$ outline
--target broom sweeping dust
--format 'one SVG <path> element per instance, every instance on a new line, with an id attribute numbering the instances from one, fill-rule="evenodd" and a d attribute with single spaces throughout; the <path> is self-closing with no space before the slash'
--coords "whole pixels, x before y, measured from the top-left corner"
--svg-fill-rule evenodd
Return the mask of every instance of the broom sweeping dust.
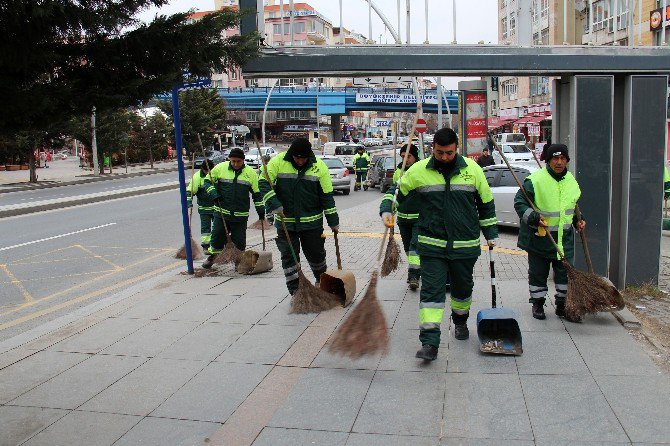
<path id="1" fill-rule="evenodd" d="M 607 279 L 597 275 L 593 272 L 585 236 L 581 235 L 589 269 L 589 272 L 580 271 L 573 267 L 565 258 L 564 254 L 557 244 L 550 231 L 545 232 L 554 247 L 567 272 L 568 278 L 568 287 L 565 310 L 567 319 L 573 321 L 580 321 L 584 315 L 600 312 L 620 310 L 624 308 L 623 298 L 617 288 Z M 526 192 L 523 186 L 497 142 L 494 141 L 495 146 L 514 178 L 528 203 L 535 212 L 539 212 L 537 208 Z M 576 216 L 581 222 L 581 215 L 576 207 Z"/>
<path id="2" fill-rule="evenodd" d="M 195 261 L 201 259 L 203 255 L 197 242 L 193 239 L 192 234 L 192 208 L 190 208 L 189 219 L 189 231 L 192 257 Z M 175 258 L 185 260 L 186 258 L 186 248 L 184 244 L 176 253 Z M 192 157 L 191 180 L 191 199 L 193 199 L 193 181 L 195 157 L 194 153 Z"/>
<path id="3" fill-rule="evenodd" d="M 283 212 L 279 212 L 278 216 L 292 255 L 294 261 L 298 269 L 298 277 L 299 281 L 297 290 L 292 297 L 290 313 L 304 314 L 309 313 L 316 313 L 334 308 L 340 304 L 337 297 L 313 285 L 304 274 L 301 265 L 293 247 L 292 241 L 285 223 L 285 217 Z M 274 192 L 274 186 L 269 176 L 265 159 L 261 156 L 261 161 L 263 164 L 263 175 Z M 260 148 L 258 140 L 255 136 L 254 139 L 260 154 Z"/>

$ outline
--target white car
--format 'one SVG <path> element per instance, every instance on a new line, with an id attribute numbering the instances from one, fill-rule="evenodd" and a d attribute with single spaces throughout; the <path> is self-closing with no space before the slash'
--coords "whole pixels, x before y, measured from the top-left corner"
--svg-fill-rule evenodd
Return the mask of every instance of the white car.
<path id="1" fill-rule="evenodd" d="M 515 162 L 524 162 L 533 161 L 533 152 L 523 143 L 502 143 L 501 146 L 503 152 L 510 163 Z M 492 154 L 495 164 L 504 164 L 502 157 L 496 148 Z"/>
<path id="2" fill-rule="evenodd" d="M 258 168 L 262 163 L 259 154 L 259 149 L 255 148 L 251 148 L 245 155 L 245 163 L 250 166 L 254 168 Z M 260 152 L 261 156 L 265 156 L 267 160 L 277 155 L 278 153 L 275 148 L 271 147 L 261 147 Z"/>
<path id="3" fill-rule="evenodd" d="M 496 211 L 497 224 L 501 226 L 519 227 L 519 218 L 514 208 L 514 200 L 519 187 L 506 165 L 492 165 L 483 169 L 485 176 L 493 194 Z M 510 163 L 522 185 L 527 176 L 539 169 L 535 161 L 527 163 Z"/>

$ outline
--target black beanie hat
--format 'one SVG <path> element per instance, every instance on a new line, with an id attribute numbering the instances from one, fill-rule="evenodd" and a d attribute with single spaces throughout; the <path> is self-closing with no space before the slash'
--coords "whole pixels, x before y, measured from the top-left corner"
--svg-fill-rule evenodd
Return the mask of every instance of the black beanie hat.
<path id="1" fill-rule="evenodd" d="M 413 144 L 409 146 L 409 153 L 414 156 L 416 160 L 419 160 L 419 151 L 418 147 Z M 400 154 L 402 155 L 405 151 L 406 153 L 408 145 L 404 144 L 400 149 Z"/>
<path id="2" fill-rule="evenodd" d="M 546 161 L 547 150 L 550 145 L 549 143 L 545 143 L 543 146 L 542 152 L 540 156 L 540 161 Z"/>
<path id="3" fill-rule="evenodd" d="M 239 148 L 233 148 L 230 152 L 228 156 L 228 158 L 238 158 L 245 159 L 245 155 L 243 150 Z"/>
<path id="4" fill-rule="evenodd" d="M 551 144 L 546 150 L 544 157 L 547 162 L 555 156 L 563 155 L 569 162 L 570 160 L 568 147 L 563 144 Z"/>
<path id="5" fill-rule="evenodd" d="M 312 150 L 312 146 L 310 142 L 305 138 L 296 138 L 291 144 L 289 150 L 292 156 L 305 157 L 309 157 L 313 154 Z"/>

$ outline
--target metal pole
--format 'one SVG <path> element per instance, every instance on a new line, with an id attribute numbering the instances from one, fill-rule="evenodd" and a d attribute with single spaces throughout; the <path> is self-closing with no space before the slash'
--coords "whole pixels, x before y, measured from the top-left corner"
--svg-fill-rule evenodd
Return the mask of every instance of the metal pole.
<path id="1" fill-rule="evenodd" d="M 429 18 L 429 0 L 425 0 L 425 39 L 424 44 L 428 45 L 429 43 L 429 30 L 428 26 Z"/>
<path id="2" fill-rule="evenodd" d="M 340 44 L 344 46 L 345 40 L 343 22 L 343 9 L 342 0 L 339 0 L 339 13 L 340 33 Z"/>
<path id="3" fill-rule="evenodd" d="M 371 42 L 372 40 L 372 2 L 370 1 L 368 1 L 368 5 L 369 31 L 368 38 Z"/>
<path id="4" fill-rule="evenodd" d="M 438 121 L 438 129 L 441 129 L 443 126 L 442 100 L 443 95 L 442 94 L 441 77 L 439 76 L 438 75 L 436 84 L 437 86 L 437 101 L 438 117 L 437 115 Z"/>
<path id="5" fill-rule="evenodd" d="M 152 152 L 153 147 L 152 146 L 154 141 L 156 137 L 156 129 L 153 130 L 154 136 L 154 138 L 152 138 L 150 143 L 149 146 L 150 164 L 150 168 L 153 169 L 154 168 L 153 157 L 153 150 Z M 111 166 L 111 161 L 110 164 Z"/>
<path id="6" fill-rule="evenodd" d="M 262 138 L 263 146 L 265 146 L 266 140 L 265 133 L 266 119 L 266 115 L 270 99 L 271 96 L 276 85 L 277 85 L 278 79 L 275 79 L 268 93 L 265 103 L 262 118 Z"/>
<path id="7" fill-rule="evenodd" d="M 563 38 L 564 36 L 563 42 L 564 44 L 568 44 L 567 35 L 567 0 L 563 0 Z"/>
<path id="8" fill-rule="evenodd" d="M 125 169 L 125 173 L 128 173 L 127 153 L 127 147 L 124 147 L 124 159 Z"/>
<path id="9" fill-rule="evenodd" d="M 280 0 L 280 24 L 281 40 L 281 44 L 283 47 L 285 41 L 284 12 L 284 0 Z"/>
<path id="10" fill-rule="evenodd" d="M 628 16 L 627 25 L 628 23 L 628 36 L 629 34 L 628 42 L 628 46 L 634 46 L 634 39 L 635 35 L 634 30 L 634 20 L 635 0 L 627 0 Z"/>
<path id="11" fill-rule="evenodd" d="M 619 27 L 618 28 L 619 14 L 619 0 L 614 0 L 613 5 L 614 16 L 613 19 L 613 28 L 614 36 L 616 36 L 616 33 Z"/>
<path id="12" fill-rule="evenodd" d="M 593 13 L 592 6 L 593 0 L 588 0 L 589 15 L 589 35 L 592 43 L 594 43 L 593 40 Z"/>
<path id="13" fill-rule="evenodd" d="M 399 38 L 400 34 L 401 18 L 401 1 L 397 0 L 397 23 L 398 21 L 397 28 L 397 32 L 398 36 L 396 37 L 396 41 L 397 45 L 402 43 L 400 39 Z"/>
<path id="14" fill-rule="evenodd" d="M 183 231 L 184 235 L 187 267 L 188 274 L 194 274 L 193 259 L 190 240 L 191 238 L 190 227 L 188 215 L 188 209 L 186 197 L 186 186 L 183 156 L 182 138 L 179 105 L 179 85 L 175 85 L 172 90 L 172 103 L 175 134 L 175 142 L 177 154 L 178 170 L 178 174 L 180 186 L 180 191 Z"/>
<path id="15" fill-rule="evenodd" d="M 642 40 L 642 5 L 642 0 L 638 0 L 638 19 L 640 23 L 638 27 L 638 43 L 641 47 L 643 45 Z"/>
<path id="16" fill-rule="evenodd" d="M 452 6 L 453 32 L 453 39 L 452 44 L 457 44 L 457 30 L 456 26 L 457 22 L 456 15 L 457 17 L 456 0 L 452 0 Z"/>
<path id="17" fill-rule="evenodd" d="M 290 36 L 290 45 L 294 47 L 294 4 L 293 0 L 289 0 L 289 10 L 290 18 L 289 16 Z"/>
<path id="18" fill-rule="evenodd" d="M 661 45 L 666 45 L 666 33 L 665 29 L 666 25 L 666 16 L 667 4 L 667 0 L 663 0 L 662 22 L 661 33 Z"/>
<path id="19" fill-rule="evenodd" d="M 99 166 L 97 150 L 96 127 L 96 109 L 94 105 L 92 108 L 91 124 L 92 130 L 92 142 L 91 147 L 92 151 L 93 163 L 94 176 L 99 176 Z"/>
<path id="20" fill-rule="evenodd" d="M 410 7 L 410 0 L 406 0 L 406 43 L 409 45 L 411 41 L 410 36 L 410 29 L 411 25 L 410 20 L 411 16 Z"/>

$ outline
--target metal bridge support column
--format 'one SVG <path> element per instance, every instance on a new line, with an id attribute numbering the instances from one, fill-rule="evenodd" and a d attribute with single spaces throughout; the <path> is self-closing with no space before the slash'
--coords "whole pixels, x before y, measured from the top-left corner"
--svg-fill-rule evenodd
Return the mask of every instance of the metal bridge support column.
<path id="1" fill-rule="evenodd" d="M 340 141 L 342 137 L 341 124 L 341 115 L 331 115 L 331 126 L 333 134 L 333 141 Z"/>
<path id="2" fill-rule="evenodd" d="M 582 191 L 580 206 L 588 223 L 587 230 L 590 252 L 596 273 L 608 277 L 620 288 L 646 282 L 657 283 L 659 270 L 662 202 L 663 186 L 662 180 L 666 125 L 667 76 L 616 76 L 604 75 L 582 76 L 563 76 L 554 81 L 552 108 L 553 120 L 552 142 L 569 145 L 571 159 L 570 168 L 578 180 Z M 576 237 L 575 263 L 579 269 L 586 270 L 580 238 Z"/>

